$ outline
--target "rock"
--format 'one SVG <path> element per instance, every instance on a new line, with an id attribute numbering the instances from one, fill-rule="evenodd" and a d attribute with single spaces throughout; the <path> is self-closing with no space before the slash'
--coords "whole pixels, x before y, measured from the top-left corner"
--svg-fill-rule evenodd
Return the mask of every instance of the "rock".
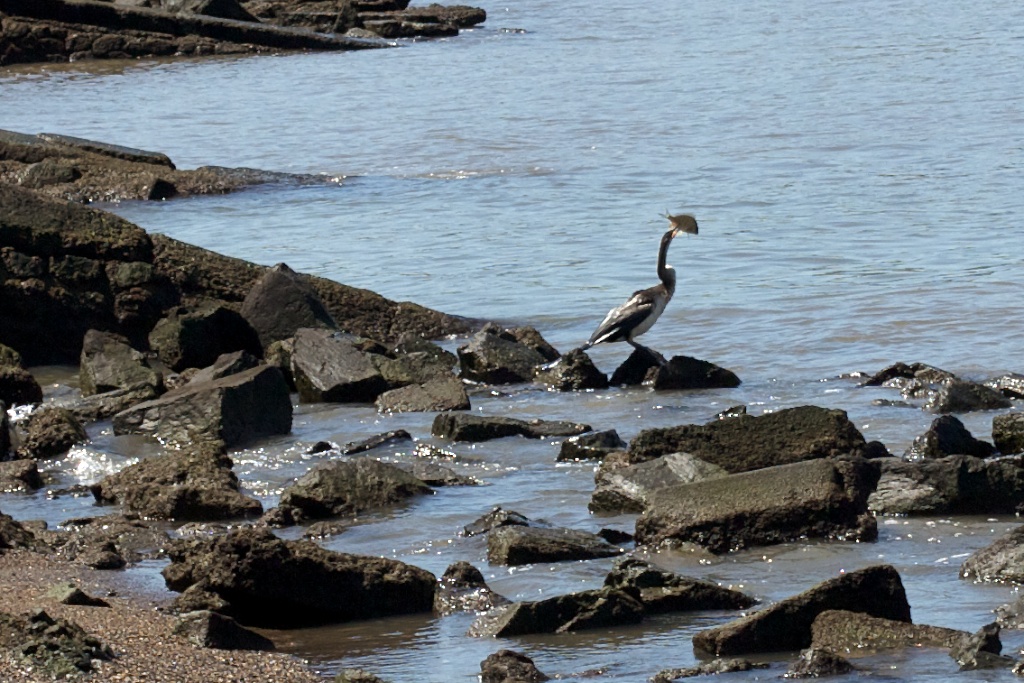
<path id="1" fill-rule="evenodd" d="M 999 668 L 1012 668 L 1017 663 L 1014 658 L 1001 655 L 1002 645 L 999 635 L 1000 629 L 999 625 L 994 622 L 983 627 L 977 632 L 965 638 L 955 646 L 951 648 L 949 654 L 960 665 L 960 671 Z"/>
<path id="2" fill-rule="evenodd" d="M 531 658 L 521 653 L 506 649 L 502 649 L 488 656 L 481 664 L 480 683 L 538 683 L 549 680 L 551 678 L 539 671 Z"/>
<path id="3" fill-rule="evenodd" d="M 197 371 L 189 378 L 188 382 L 198 384 L 214 381 L 258 367 L 261 363 L 256 357 L 244 350 L 220 355 L 212 365 Z"/>
<path id="4" fill-rule="evenodd" d="M 332 683 L 388 683 L 375 675 L 364 670 L 356 668 L 344 668 L 332 679 Z"/>
<path id="5" fill-rule="evenodd" d="M 164 3 L 173 5 L 169 9 L 179 12 L 186 12 L 208 16 L 247 22 L 259 22 L 256 18 L 244 9 L 237 0 L 184 0 L 180 2 Z"/>
<path id="6" fill-rule="evenodd" d="M 462 535 L 469 537 L 489 532 L 495 529 L 506 526 L 529 526 L 534 524 L 528 518 L 514 511 L 508 511 L 498 506 L 474 522 L 464 527 Z"/>
<path id="7" fill-rule="evenodd" d="M 666 364 L 653 367 L 645 374 L 644 383 L 652 386 L 657 390 L 701 389 L 738 387 L 741 383 L 740 379 L 731 371 L 709 362 L 685 356 L 674 356 Z"/>
<path id="8" fill-rule="evenodd" d="M 300 328 L 320 328 L 337 331 L 337 325 L 313 287 L 301 276 L 282 262 L 267 271 L 254 284 L 242 304 L 241 313 L 257 333 L 264 349 L 272 343 L 292 338 Z"/>
<path id="9" fill-rule="evenodd" d="M 818 615 L 827 610 L 845 610 L 865 613 L 869 615 L 911 623 L 910 608 L 899 574 L 890 565 L 876 565 L 844 574 L 821 583 L 804 592 L 781 601 L 754 613 L 723 625 L 697 633 L 693 640 L 695 649 L 718 656 L 727 656 L 760 652 L 794 651 L 810 647 L 812 637 L 812 624 Z"/>
<path id="10" fill-rule="evenodd" d="M 53 405 L 68 409 L 81 423 L 89 423 L 105 420 L 138 404 L 155 399 L 159 396 L 158 387 L 151 384 L 140 384 L 122 389 L 118 389 L 86 397 L 55 401 Z"/>
<path id="11" fill-rule="evenodd" d="M 157 390 L 162 389 L 162 377 L 150 367 L 145 355 L 130 346 L 127 339 L 120 335 L 96 330 L 89 330 L 84 337 L 79 376 L 82 395 L 88 396 L 116 390 L 122 390 L 141 385 L 148 385 Z"/>
<path id="12" fill-rule="evenodd" d="M 509 525 L 491 530 L 488 535 L 487 558 L 490 563 L 512 566 L 537 563 L 582 560 L 615 556 L 623 553 L 622 549 L 609 543 L 595 534 L 566 528 L 546 528 L 530 526 Z"/>
<path id="13" fill-rule="evenodd" d="M 286 488 L 281 494 L 280 505 L 298 509 L 305 518 L 322 518 L 346 515 L 354 515 L 365 510 L 391 506 L 404 502 L 412 496 L 433 493 L 432 489 L 423 482 L 395 466 L 365 457 L 344 461 L 335 461 L 319 464 Z"/>
<path id="14" fill-rule="evenodd" d="M 1024 453 L 1024 413 L 1008 413 L 994 416 L 992 424 L 992 436 L 996 449 L 1003 454 L 1009 454 Z"/>
<path id="15" fill-rule="evenodd" d="M 262 365 L 252 369 L 209 382 L 189 383 L 158 398 L 137 405 L 113 416 L 114 434 L 150 434 L 168 442 L 186 444 L 198 441 L 218 441 L 230 447 L 263 437 L 289 433 L 292 421 L 292 407 L 289 390 L 278 368 Z"/>
<path id="16" fill-rule="evenodd" d="M 45 406 L 35 411 L 26 421 L 20 447 L 17 452 L 21 458 L 43 459 L 60 456 L 68 452 L 74 445 L 88 441 L 89 437 L 84 428 L 71 411 L 53 406 Z"/>
<path id="17" fill-rule="evenodd" d="M 62 604 L 80 606 L 110 607 L 109 603 L 100 598 L 90 596 L 83 591 L 76 585 L 70 582 L 55 584 L 47 593 L 47 596 L 52 598 Z"/>
<path id="18" fill-rule="evenodd" d="M 264 349 L 264 359 L 267 364 L 277 367 L 283 374 L 289 387 L 290 391 L 297 391 L 291 367 L 291 359 L 294 341 L 293 338 L 281 341 L 273 342 Z"/>
<path id="19" fill-rule="evenodd" d="M 801 652 L 799 658 L 794 662 L 782 677 L 791 679 L 800 678 L 814 678 L 843 675 L 854 670 L 853 665 L 846 659 L 826 649 L 816 648 L 811 648 Z"/>
<path id="20" fill-rule="evenodd" d="M 650 350 L 634 349 L 630 355 L 613 373 L 610 380 L 610 386 L 636 386 L 642 384 L 647 377 L 649 372 L 654 370 L 667 361 L 659 354 Z"/>
<path id="21" fill-rule="evenodd" d="M 672 486 L 709 480 L 729 476 L 727 471 L 684 452 L 662 456 L 650 461 L 623 467 L 601 467 L 595 476 L 596 487 L 588 507 L 592 513 L 640 513 L 649 504 L 654 491 Z"/>
<path id="22" fill-rule="evenodd" d="M 575 349 L 564 356 L 556 364 L 537 366 L 534 379 L 538 382 L 558 391 L 578 391 L 590 389 L 603 389 L 609 386 L 608 378 L 605 374 L 599 371 L 585 352 L 579 349 Z"/>
<path id="23" fill-rule="evenodd" d="M 362 350 L 360 340 L 354 336 L 322 329 L 305 328 L 296 332 L 292 356 L 292 369 L 301 402 L 307 403 L 322 402 L 371 402 L 390 387 L 368 353 Z"/>
<path id="24" fill-rule="evenodd" d="M 376 398 L 376 406 L 379 412 L 386 413 L 413 412 L 432 412 L 462 410 L 470 410 L 470 401 L 462 382 L 453 375 L 449 377 L 435 379 L 422 384 L 406 386 L 386 391 Z"/>
<path id="25" fill-rule="evenodd" d="M 7 412 L 7 407 L 4 401 L 0 400 L 0 462 L 7 461 L 11 456 L 11 449 L 12 443 L 10 421 Z"/>
<path id="26" fill-rule="evenodd" d="M 183 636 L 200 647 L 227 650 L 248 650 L 271 651 L 275 649 L 273 641 L 240 625 L 233 618 L 208 610 L 202 610 L 182 614 L 175 623 L 172 632 L 175 635 Z"/>
<path id="27" fill-rule="evenodd" d="M 635 589 L 648 614 L 666 613 L 679 611 L 745 609 L 754 605 L 757 600 L 741 592 L 721 587 L 711 582 L 675 574 L 661 569 L 639 558 L 627 557 L 616 561 L 612 571 L 605 577 L 604 586 Z"/>
<path id="28" fill-rule="evenodd" d="M 1011 373 L 985 382 L 985 385 L 999 391 L 1008 398 L 1015 399 L 1024 399 L 1024 375 L 1015 373 Z"/>
<path id="29" fill-rule="evenodd" d="M 867 446 L 864 438 L 843 411 L 810 406 L 782 410 L 758 417 L 743 415 L 725 420 L 715 420 L 704 425 L 686 425 L 642 430 L 630 443 L 629 451 L 632 462 L 639 462 L 669 453 L 686 452 L 733 473 L 812 459 L 860 453 Z"/>
<path id="30" fill-rule="evenodd" d="M 414 438 L 405 430 L 399 429 L 376 435 L 360 441 L 355 442 L 351 442 L 340 448 L 341 455 L 353 455 L 380 447 L 393 445 L 404 442 L 412 442 Z"/>
<path id="31" fill-rule="evenodd" d="M 924 458 L 939 458 L 949 455 L 971 455 L 982 459 L 991 455 L 996 451 L 992 445 L 974 438 L 959 419 L 951 415 L 944 415 L 935 419 L 925 433 L 917 437 L 903 457 L 908 460 L 916 460 Z"/>
<path id="32" fill-rule="evenodd" d="M 23 363 L 21 355 L 15 350 L 1 343 L 0 344 L 0 366 L 4 366 L 23 367 Z"/>
<path id="33" fill-rule="evenodd" d="M 508 599 L 492 591 L 487 585 L 481 572 L 468 562 L 460 561 L 449 566 L 438 582 L 434 597 L 434 613 L 440 617 L 463 611 L 482 612 L 510 603 Z"/>
<path id="34" fill-rule="evenodd" d="M 811 648 L 851 653 L 866 649 L 872 650 L 931 647 L 948 649 L 956 645 L 969 633 L 949 628 L 913 624 L 907 621 L 876 617 L 860 612 L 845 610 L 826 610 L 817 615 L 812 625 Z"/>
<path id="35" fill-rule="evenodd" d="M 931 514 L 1012 514 L 1024 509 L 1024 459 L 1019 457 L 982 459 L 969 456 L 958 455 L 910 462 L 892 458 L 879 460 L 881 476 L 875 490 L 868 499 L 868 508 L 877 514 L 896 515 Z"/>
<path id="36" fill-rule="evenodd" d="M 42 488 L 43 484 L 35 459 L 26 458 L 6 462 L 0 461 L 0 492 L 8 493 L 15 492 L 27 492 Z"/>
<path id="37" fill-rule="evenodd" d="M 22 547 L 27 547 L 31 548 L 36 546 L 36 539 L 33 533 L 11 517 L 0 512 L 0 551 L 7 549 Z"/>
<path id="38" fill-rule="evenodd" d="M 546 341 L 538 330 L 531 326 L 521 326 L 502 330 L 493 330 L 500 337 L 524 345 L 539 353 L 546 361 L 553 361 L 559 358 L 560 354 L 551 344 Z M 485 328 L 490 330 L 494 328 Z"/>
<path id="39" fill-rule="evenodd" d="M 867 510 L 867 499 L 878 480 L 879 470 L 868 461 L 857 459 L 820 459 L 783 465 L 690 484 L 683 484 L 655 490 L 651 493 L 647 507 L 636 523 L 636 543 L 649 544 L 695 542 L 716 554 L 749 546 L 774 544 L 802 538 L 829 538 L 849 540 L 873 540 L 878 535 L 875 519 Z"/>
<path id="40" fill-rule="evenodd" d="M 878 372 L 863 382 L 863 386 L 890 386 L 893 381 L 901 379 L 914 380 L 926 384 L 940 384 L 956 379 L 953 373 L 919 362 L 909 363 L 898 362 Z"/>
<path id="41" fill-rule="evenodd" d="M 610 429 L 571 437 L 564 440 L 561 444 L 557 461 L 602 460 L 608 453 L 626 449 L 626 444 L 614 429 Z"/>
<path id="42" fill-rule="evenodd" d="M 1003 582 L 1024 585 L 1024 525 L 1011 530 L 991 544 L 975 552 L 965 560 L 961 566 L 960 577 L 978 582 Z"/>
<path id="43" fill-rule="evenodd" d="M 230 609 L 230 604 L 218 595 L 204 589 L 199 584 L 194 584 L 176 597 L 172 602 L 171 608 L 175 613 L 182 614 L 198 611 L 208 611 L 222 613 Z"/>
<path id="44" fill-rule="evenodd" d="M 748 671 L 759 669 L 765 669 L 769 667 L 769 663 L 755 663 L 748 660 L 736 658 L 716 659 L 699 665 L 695 667 L 668 669 L 661 671 L 650 679 L 650 683 L 670 683 L 678 679 L 699 676 Z"/>
<path id="45" fill-rule="evenodd" d="M 28 371 L 16 366 L 6 365 L 0 365 L 0 400 L 10 407 L 21 405 L 41 404 L 43 396 L 41 387 L 35 379 Z"/>
<path id="46" fill-rule="evenodd" d="M 956 379 L 943 384 L 937 393 L 931 397 L 926 406 L 930 412 L 943 414 L 956 412 L 962 413 L 980 410 L 992 410 L 1012 407 L 1011 401 L 1000 392 L 982 384 Z"/>
<path id="47" fill-rule="evenodd" d="M 535 367 L 544 364 L 546 359 L 542 354 L 527 345 L 502 336 L 494 326 L 489 326 L 472 337 L 469 343 L 457 349 L 460 365 L 460 376 L 465 379 L 488 384 L 504 384 L 528 382 L 532 380 Z"/>
<path id="48" fill-rule="evenodd" d="M 600 589 L 582 591 L 533 602 L 516 602 L 493 610 L 480 616 L 470 627 L 468 635 L 478 637 L 490 636 L 502 638 L 541 633 L 564 633 L 594 628 L 605 628 L 639 623 L 644 617 L 644 607 L 633 591 L 604 587 Z"/>
<path id="49" fill-rule="evenodd" d="M 429 572 L 391 559 L 331 552 L 310 541 L 287 541 L 276 538 L 268 529 L 242 528 L 217 537 L 182 541 L 170 550 L 171 563 L 162 572 L 168 587 L 179 592 L 195 584 L 228 600 L 231 614 L 242 624 L 278 628 L 375 618 L 401 614 L 426 613 L 432 610 L 436 578 Z"/>
<path id="50" fill-rule="evenodd" d="M 185 450 L 147 458 L 103 479 L 90 487 L 99 504 L 119 504 L 126 510 L 151 519 L 187 521 L 205 521 L 259 516 L 262 512 L 261 502 L 240 493 L 237 476 L 232 472 L 233 462 L 223 449 L 210 444 L 199 444 Z"/>
<path id="51" fill-rule="evenodd" d="M 541 439 L 551 437 L 567 437 L 579 435 L 592 430 L 588 425 L 558 421 L 536 420 L 527 421 L 504 417 L 491 417 L 464 413 L 444 412 L 437 415 L 432 423 L 431 433 L 435 436 L 456 441 L 483 441 L 517 435 L 529 438 Z"/>
<path id="52" fill-rule="evenodd" d="M 213 364 L 220 355 L 240 350 L 246 351 L 257 357 L 262 357 L 262 347 L 255 331 L 237 311 L 217 303 L 207 303 L 192 307 L 181 307 L 170 312 L 168 316 L 158 321 L 149 335 L 149 344 L 164 364 L 178 372 L 188 368 L 203 368 Z"/>
<path id="53" fill-rule="evenodd" d="M 41 609 L 36 609 L 23 616 L 0 612 L 0 650 L 13 651 L 31 662 L 31 669 L 38 675 L 49 679 L 69 678 L 94 671 L 93 660 L 112 660 L 114 655 L 111 649 L 73 622 L 64 619 L 54 618 Z"/>
<path id="54" fill-rule="evenodd" d="M 417 460 L 410 464 L 401 464 L 397 466 L 429 486 L 433 487 L 448 486 L 476 486 L 482 483 L 478 480 L 472 477 L 460 475 L 450 468 L 434 463 Z"/>

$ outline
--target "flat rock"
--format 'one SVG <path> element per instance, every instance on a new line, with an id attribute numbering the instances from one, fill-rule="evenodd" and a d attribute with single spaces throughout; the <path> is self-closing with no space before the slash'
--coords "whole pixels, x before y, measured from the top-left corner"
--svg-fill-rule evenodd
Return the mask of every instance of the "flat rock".
<path id="1" fill-rule="evenodd" d="M 989 545 L 975 552 L 961 564 L 960 577 L 978 582 L 1003 582 L 1015 584 L 1024 584 L 1024 525 L 1011 530 Z"/>
<path id="2" fill-rule="evenodd" d="M 728 476 L 728 472 L 722 468 L 686 453 L 673 453 L 652 460 L 622 467 L 600 467 L 595 477 L 596 487 L 588 507 L 592 513 L 611 513 L 642 512 L 650 502 L 654 492 L 664 488 Z"/>
<path id="3" fill-rule="evenodd" d="M 733 473 L 812 459 L 861 453 L 866 447 L 865 439 L 844 411 L 826 409 L 814 406 L 804 406 L 777 411 L 758 417 L 743 415 L 724 420 L 715 420 L 704 425 L 686 425 L 642 430 L 630 443 L 629 452 L 634 463 L 670 453 L 686 452 Z"/>
<path id="4" fill-rule="evenodd" d="M 433 412 L 463 410 L 469 410 L 471 406 L 469 397 L 461 380 L 453 375 L 446 377 L 434 379 L 422 384 L 410 385 L 386 391 L 377 397 L 376 404 L 378 411 L 385 413 L 416 412 Z"/>
<path id="5" fill-rule="evenodd" d="M 183 613 L 176 621 L 172 630 L 172 634 L 186 637 L 191 642 L 201 647 L 226 650 L 247 650 L 270 651 L 275 649 L 273 641 L 255 632 L 240 625 L 231 617 L 208 610 L 202 610 Z"/>
<path id="6" fill-rule="evenodd" d="M 993 416 L 992 427 L 992 436 L 995 446 L 999 452 L 1007 455 L 1012 454 L 1024 453 L 1024 413 L 1016 412 Z"/>
<path id="7" fill-rule="evenodd" d="M 531 658 L 521 653 L 506 649 L 502 649 L 490 655 L 481 662 L 480 683 L 540 683 L 551 679 L 550 677 L 541 672 L 536 666 Z"/>
<path id="8" fill-rule="evenodd" d="M 862 650 L 878 650 L 929 647 L 948 649 L 957 645 L 970 634 L 966 631 L 934 626 L 913 624 L 907 621 L 871 616 L 862 612 L 846 610 L 826 610 L 817 615 L 813 622 L 811 648 L 825 649 L 841 653 L 852 653 Z"/>
<path id="9" fill-rule="evenodd" d="M 528 421 L 505 417 L 491 417 L 465 413 L 446 412 L 437 414 L 432 424 L 431 433 L 435 436 L 456 441 L 472 441 L 476 442 L 511 436 L 521 436 L 538 439 L 553 437 L 569 437 L 579 435 L 592 430 L 588 425 L 566 422 L 542 420 L 538 419 Z"/>
<path id="10" fill-rule="evenodd" d="M 711 661 L 703 663 L 693 667 L 666 669 L 659 672 L 650 679 L 650 683 L 670 683 L 683 678 L 739 672 L 744 672 L 759 669 L 769 669 L 769 664 L 765 662 L 757 663 L 745 659 L 735 658 L 717 658 Z"/>
<path id="11" fill-rule="evenodd" d="M 648 614 L 701 610 L 733 610 L 749 608 L 757 602 L 754 598 L 739 591 L 721 587 L 711 582 L 668 572 L 638 558 L 628 557 L 616 561 L 615 565 L 604 581 L 605 586 L 636 589 Z"/>
<path id="12" fill-rule="evenodd" d="M 339 449 L 342 455 L 353 455 L 385 446 L 390 446 L 402 443 L 412 442 L 413 438 L 405 429 L 398 429 L 379 434 L 357 441 L 347 443 Z"/>
<path id="13" fill-rule="evenodd" d="M 218 441 L 228 446 L 238 445 L 263 437 L 287 433 L 291 430 L 292 406 L 287 385 L 278 367 L 263 365 L 209 382 L 189 383 L 156 399 L 136 405 L 114 416 L 113 425 L 115 434 L 149 434 L 167 442 L 185 444 L 197 441 Z"/>
<path id="14" fill-rule="evenodd" d="M 501 638 L 540 633 L 564 633 L 594 628 L 605 628 L 639 623 L 644 617 L 644 608 L 634 591 L 604 587 L 532 602 L 516 602 L 493 610 L 480 616 L 470 627 L 468 635 L 478 637 L 492 636 Z"/>
<path id="15" fill-rule="evenodd" d="M 697 633 L 693 639 L 695 649 L 718 656 L 729 656 L 760 652 L 794 651 L 810 647 L 812 639 L 812 626 L 818 615 L 827 610 L 846 610 L 911 623 L 910 608 L 900 576 L 892 566 L 877 565 L 846 573 L 823 582 L 803 592 L 749 615 L 720 626 Z"/>
<path id="16" fill-rule="evenodd" d="M 245 625 L 282 628 L 376 618 L 398 614 L 428 613 L 432 610 L 436 578 L 429 572 L 392 559 L 332 552 L 311 541 L 288 541 L 279 539 L 268 529 L 243 528 L 221 536 L 183 541 L 170 549 L 171 562 L 162 572 L 168 587 L 176 592 L 197 585 L 226 599 L 231 604 L 230 615 Z"/>
<path id="17" fill-rule="evenodd" d="M 600 460 L 611 452 L 624 450 L 627 446 L 626 442 L 621 439 L 616 430 L 611 429 L 570 437 L 562 441 L 557 459 L 559 461 Z"/>
<path id="18" fill-rule="evenodd" d="M 512 525 L 492 529 L 488 534 L 487 555 L 489 563 L 512 566 L 544 562 L 554 562 L 591 559 L 615 556 L 623 553 L 622 549 L 606 541 L 598 535 L 571 529 Z"/>
<path id="19" fill-rule="evenodd" d="M 148 518 L 184 521 L 204 521 L 257 516 L 263 512 L 260 501 L 240 493 L 238 479 L 232 470 L 233 462 L 223 449 L 212 445 L 200 444 L 188 449 L 150 457 L 105 478 L 91 487 L 97 502 L 103 504 L 119 504 L 126 510 Z"/>
<path id="20" fill-rule="evenodd" d="M 968 455 L 984 458 L 994 454 L 996 449 L 990 444 L 974 438 L 959 419 L 951 415 L 942 415 L 934 420 L 927 431 L 916 438 L 903 457 L 908 460 L 916 460 L 926 458 L 939 458 L 950 455 Z"/>
<path id="21" fill-rule="evenodd" d="M 690 484 L 684 484 L 653 490 L 643 515 L 636 522 L 636 542 L 646 544 L 694 542 L 717 554 L 754 545 L 767 545 L 803 538 L 828 538 L 852 540 L 873 540 L 878 533 L 874 518 L 867 510 L 867 499 L 878 479 L 878 469 L 867 460 L 857 459 L 820 459 L 783 465 Z"/>
<path id="22" fill-rule="evenodd" d="M 880 477 L 875 490 L 868 499 L 868 509 L 878 514 L 896 515 L 949 514 L 1014 514 L 1024 509 L 1024 458 L 1018 457 L 984 459 L 961 455 L 909 462 L 894 458 L 879 459 Z"/>

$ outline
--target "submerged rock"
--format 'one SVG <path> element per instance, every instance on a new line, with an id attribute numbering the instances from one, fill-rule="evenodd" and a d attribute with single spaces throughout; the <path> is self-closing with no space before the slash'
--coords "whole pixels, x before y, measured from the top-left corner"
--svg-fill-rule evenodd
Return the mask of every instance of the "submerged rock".
<path id="1" fill-rule="evenodd" d="M 528 421 L 505 417 L 492 417 L 462 413 L 445 412 L 437 415 L 432 423 L 431 433 L 435 436 L 460 441 L 483 441 L 511 436 L 523 436 L 527 438 L 567 437 L 579 435 L 592 430 L 588 425 L 539 419 Z"/>
<path id="2" fill-rule="evenodd" d="M 594 628 L 604 628 L 639 623 L 644 617 L 644 608 L 634 591 L 605 587 L 600 589 L 583 591 L 533 602 L 516 602 L 506 606 L 497 608 L 479 617 L 470 627 L 469 635 L 477 637 L 493 636 L 501 638 L 540 633 L 563 633 Z"/>
<path id="3" fill-rule="evenodd" d="M 567 438 L 561 444 L 557 461 L 601 460 L 611 452 L 624 450 L 627 446 L 614 429 L 610 429 Z"/>
<path id="4" fill-rule="evenodd" d="M 487 559 L 490 563 L 512 566 L 544 562 L 554 562 L 591 559 L 619 555 L 624 551 L 595 534 L 566 528 L 546 528 L 534 526 L 509 525 L 489 531 Z"/>
<path id="5" fill-rule="evenodd" d="M 521 653 L 506 649 L 502 649 L 488 656 L 481 664 L 480 683 L 540 683 L 551 679 L 550 677 L 542 673 L 535 665 L 532 659 Z"/>
<path id="6" fill-rule="evenodd" d="M 749 671 L 757 669 L 769 669 L 769 663 L 755 663 L 745 659 L 733 658 L 725 659 L 717 658 L 709 662 L 705 662 L 694 667 L 667 669 L 661 671 L 651 678 L 649 683 L 671 683 L 679 679 L 700 676 Z"/>

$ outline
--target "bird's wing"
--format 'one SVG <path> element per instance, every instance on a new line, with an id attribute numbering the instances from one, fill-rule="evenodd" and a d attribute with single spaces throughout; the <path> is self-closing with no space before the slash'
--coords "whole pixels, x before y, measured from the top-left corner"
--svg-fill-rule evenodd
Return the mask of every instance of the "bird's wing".
<path id="1" fill-rule="evenodd" d="M 630 299 L 621 306 L 611 309 L 587 343 L 592 346 L 598 343 L 620 341 L 626 339 L 628 333 L 650 314 L 656 304 L 653 297 L 646 289 L 634 293 Z"/>

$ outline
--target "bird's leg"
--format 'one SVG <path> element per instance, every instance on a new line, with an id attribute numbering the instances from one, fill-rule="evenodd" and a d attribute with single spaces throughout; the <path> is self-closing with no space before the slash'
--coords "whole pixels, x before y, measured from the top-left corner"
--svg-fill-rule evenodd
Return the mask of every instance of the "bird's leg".
<path id="1" fill-rule="evenodd" d="M 661 354 L 631 339 L 627 339 L 626 341 L 637 350 L 647 355 L 660 366 L 666 365 L 667 361 Z"/>

